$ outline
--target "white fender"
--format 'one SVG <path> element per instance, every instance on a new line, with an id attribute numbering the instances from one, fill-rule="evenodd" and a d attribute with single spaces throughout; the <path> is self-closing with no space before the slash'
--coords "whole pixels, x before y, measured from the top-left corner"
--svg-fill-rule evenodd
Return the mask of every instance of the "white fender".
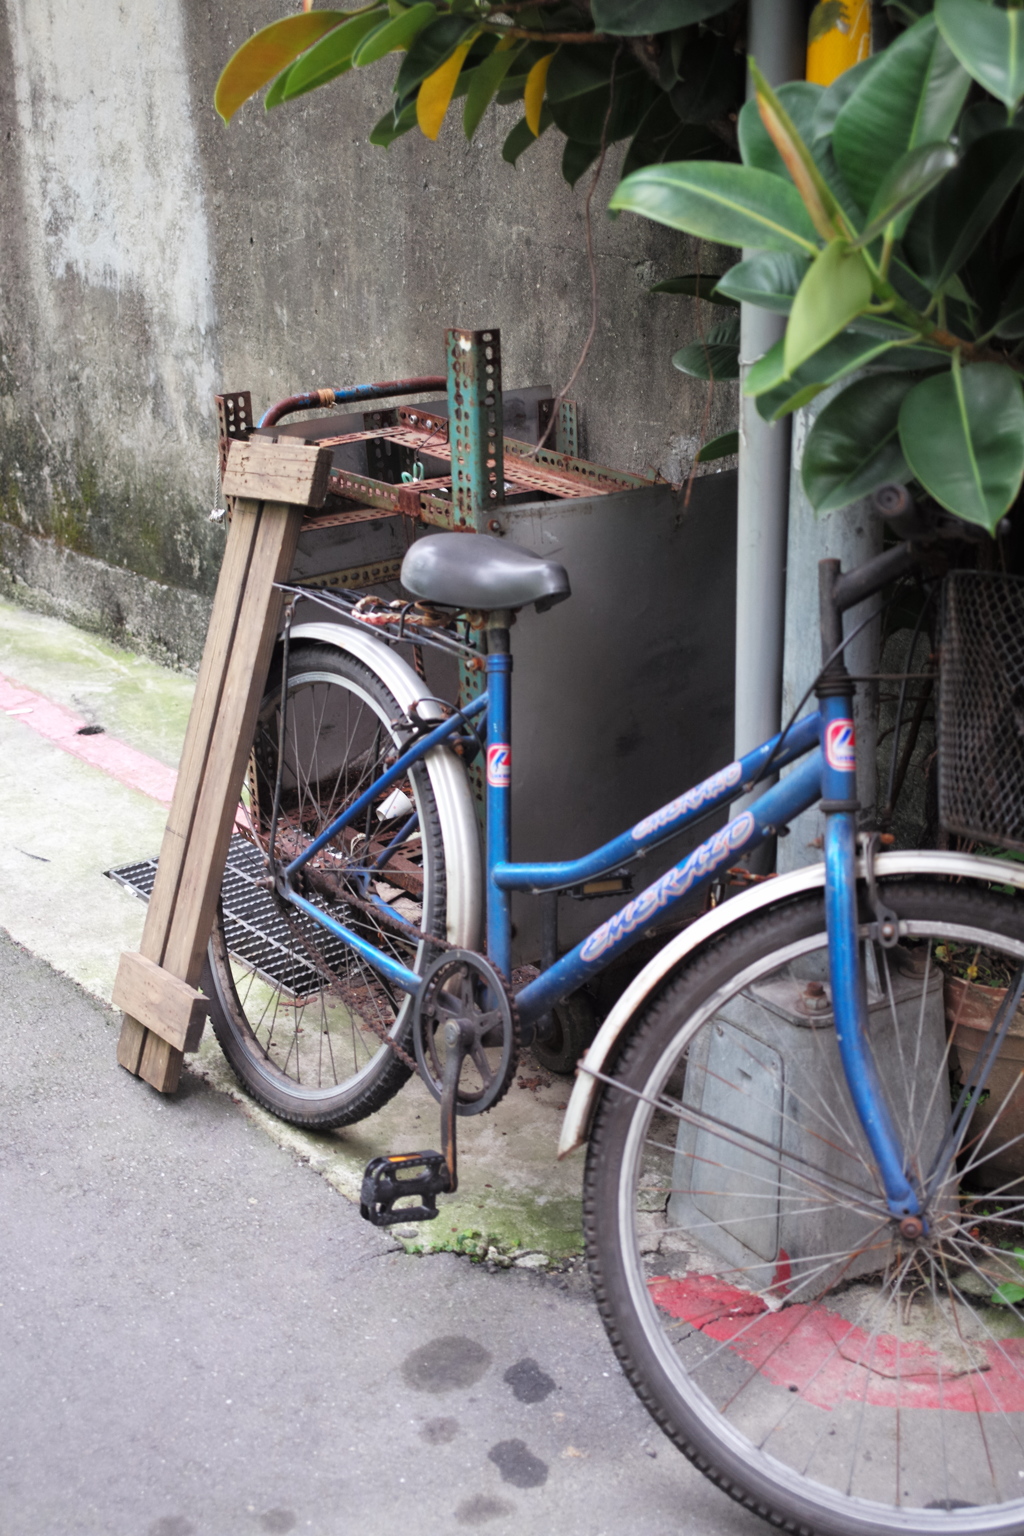
<path id="1" fill-rule="evenodd" d="M 635 978 L 614 1005 L 580 1063 L 563 1122 L 557 1157 L 565 1157 L 587 1140 L 590 1122 L 602 1084 L 594 1073 L 601 1072 L 620 1036 L 629 1029 L 637 1012 L 662 980 L 713 936 L 757 911 L 825 885 L 824 863 L 818 863 L 757 884 L 706 913 L 670 941 Z M 1001 861 L 960 853 L 925 850 L 880 854 L 874 864 L 879 877 L 914 874 L 952 876 L 1024 888 L 1024 866 L 1012 861 Z M 858 878 L 864 875 L 863 862 L 858 863 Z"/>
<path id="2" fill-rule="evenodd" d="M 438 746 L 427 755 L 425 762 L 438 807 L 444 847 L 447 879 L 447 935 L 449 942 L 468 949 L 478 949 L 482 927 L 482 865 L 479 828 L 466 772 L 461 760 L 447 746 Z M 337 647 L 356 657 L 380 678 L 406 712 L 421 700 L 420 718 L 441 720 L 442 707 L 430 698 L 425 684 L 395 650 L 372 634 L 349 625 L 329 622 L 310 622 L 293 626 L 290 641 L 314 640 Z"/>

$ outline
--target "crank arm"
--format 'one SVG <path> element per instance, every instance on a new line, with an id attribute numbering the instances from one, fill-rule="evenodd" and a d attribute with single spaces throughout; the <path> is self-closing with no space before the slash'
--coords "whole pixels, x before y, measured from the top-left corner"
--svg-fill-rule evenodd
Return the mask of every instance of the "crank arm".
<path id="1" fill-rule="evenodd" d="M 442 1155 L 448 1170 L 450 1182 L 448 1193 L 454 1193 L 458 1187 L 457 1168 L 457 1150 L 456 1115 L 458 1086 L 463 1063 L 467 1054 L 467 1044 L 459 1025 L 455 1020 L 449 1020 L 444 1027 L 446 1054 L 443 1074 L 440 1113 Z"/>

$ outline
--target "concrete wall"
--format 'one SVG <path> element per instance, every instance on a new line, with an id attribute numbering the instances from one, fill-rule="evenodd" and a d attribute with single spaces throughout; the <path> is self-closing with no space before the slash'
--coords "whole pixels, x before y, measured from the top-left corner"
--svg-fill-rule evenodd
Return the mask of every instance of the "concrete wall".
<path id="1" fill-rule="evenodd" d="M 467 146 L 456 110 L 434 146 L 413 132 L 385 152 L 366 143 L 367 130 L 388 105 L 393 62 L 385 61 L 271 114 L 250 103 L 226 131 L 211 107 L 215 79 L 228 56 L 252 31 L 289 9 L 279 0 L 230 7 L 225 0 L 0 0 L 0 428 L 0 565 L 7 590 L 183 662 L 194 662 L 203 626 L 186 603 L 168 627 L 166 596 L 144 621 L 136 576 L 199 595 L 211 592 L 224 536 L 205 520 L 215 490 L 214 390 L 250 388 L 257 410 L 295 389 L 442 370 L 442 332 L 450 324 L 502 327 L 506 386 L 565 382 L 589 325 L 589 282 L 584 249 L 583 190 L 572 193 L 559 177 L 560 138 L 553 131 L 512 169 L 500 159 L 500 145 L 517 112 L 502 108 Z M 593 204 L 602 311 L 594 347 L 577 385 L 590 457 L 680 480 L 701 437 L 735 425 L 735 385 L 708 388 L 671 368 L 671 352 L 697 334 L 692 302 L 648 295 L 649 284 L 680 271 L 720 269 L 723 254 L 631 216 L 612 223 L 603 211 L 621 153 L 614 153 Z M 103 580 L 79 556 L 113 568 Z M 705 327 L 722 314 L 703 306 Z"/>

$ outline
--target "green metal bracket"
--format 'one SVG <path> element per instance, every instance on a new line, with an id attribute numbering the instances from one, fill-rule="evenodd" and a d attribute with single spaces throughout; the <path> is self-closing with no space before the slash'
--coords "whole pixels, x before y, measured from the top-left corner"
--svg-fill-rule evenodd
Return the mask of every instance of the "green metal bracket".
<path id="1" fill-rule="evenodd" d="M 504 502 L 504 460 L 500 331 L 451 329 L 446 334 L 448 392 L 454 526 L 486 532 L 492 510 Z"/>

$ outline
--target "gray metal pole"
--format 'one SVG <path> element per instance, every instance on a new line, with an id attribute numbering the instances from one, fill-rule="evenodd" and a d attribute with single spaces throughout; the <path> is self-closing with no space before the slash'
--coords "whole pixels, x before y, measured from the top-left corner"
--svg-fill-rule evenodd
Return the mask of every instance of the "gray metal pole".
<path id="1" fill-rule="evenodd" d="M 736 617 L 735 750 L 738 757 L 780 728 L 785 602 L 785 575 L 789 495 L 791 430 L 789 419 L 770 425 L 758 415 L 754 400 L 740 396 Z M 803 0 L 749 0 L 748 50 L 771 85 L 804 77 L 807 7 Z M 750 366 L 783 335 L 785 318 L 745 304 L 741 306 L 740 389 Z"/>

